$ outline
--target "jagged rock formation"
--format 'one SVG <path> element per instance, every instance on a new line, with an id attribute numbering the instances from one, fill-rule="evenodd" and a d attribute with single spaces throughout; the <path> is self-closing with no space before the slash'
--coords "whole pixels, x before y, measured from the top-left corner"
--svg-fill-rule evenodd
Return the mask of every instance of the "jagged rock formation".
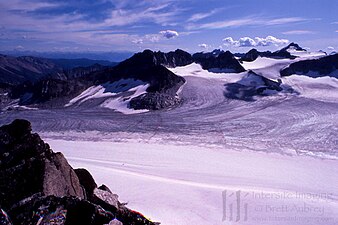
<path id="1" fill-rule="evenodd" d="M 338 54 L 334 54 L 336 55 L 331 55 L 327 56 L 317 59 L 307 60 L 296 62 L 281 71 L 281 76 L 288 76 L 293 74 L 304 75 L 313 77 L 330 76 L 338 78 Z"/>
<path id="2" fill-rule="evenodd" d="M 106 224 L 115 219 L 119 220 L 124 224 L 131 224 L 140 225 L 147 224 L 152 225 L 153 223 L 148 220 L 141 214 L 134 211 L 130 210 L 118 201 L 118 196 L 114 194 L 105 186 L 98 188 L 94 180 L 88 171 L 81 169 L 74 171 L 62 154 L 53 152 L 47 143 L 43 142 L 38 135 L 31 132 L 31 124 L 25 120 L 15 120 L 11 124 L 0 127 L 0 202 L 1 210 L 0 221 L 4 224 L 11 224 L 9 218 L 10 218 L 14 225 L 58 224 L 73 225 L 77 224 L 86 225 L 101 225 Z"/>
<path id="3" fill-rule="evenodd" d="M 233 72 L 237 73 L 240 72 L 244 72 L 245 70 L 231 52 L 228 51 L 224 52 L 215 52 L 215 51 L 211 53 L 197 53 L 193 55 L 193 58 L 195 62 L 201 64 L 202 68 L 208 70 L 214 70 L 215 72 L 219 71 L 226 72 Z"/>

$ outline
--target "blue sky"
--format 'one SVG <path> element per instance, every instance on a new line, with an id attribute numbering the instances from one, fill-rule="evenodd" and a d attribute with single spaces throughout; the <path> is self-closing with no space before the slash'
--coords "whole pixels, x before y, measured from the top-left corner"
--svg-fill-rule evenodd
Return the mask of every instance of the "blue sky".
<path id="1" fill-rule="evenodd" d="M 155 50 L 169 51 L 179 48 L 192 52 L 211 50 L 217 48 L 229 49 L 234 52 L 244 52 L 254 47 L 263 50 L 275 50 L 292 41 L 312 50 L 321 49 L 327 51 L 338 50 L 338 0 L 332 0 L 212 0 L 208 1 L 192 0 L 79 0 L 0 0 L 0 50 L 68 51 L 72 52 L 91 51 L 138 51 L 148 48 Z"/>

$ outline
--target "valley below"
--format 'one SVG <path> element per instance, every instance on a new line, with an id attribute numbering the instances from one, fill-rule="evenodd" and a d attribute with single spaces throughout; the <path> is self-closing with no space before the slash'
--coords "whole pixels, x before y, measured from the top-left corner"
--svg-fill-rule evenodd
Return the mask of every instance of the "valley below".
<path id="1" fill-rule="evenodd" d="M 206 78 L 198 71 L 193 75 L 185 76 L 186 82 L 181 89 L 179 94 L 183 100 L 180 106 L 163 110 L 132 114 L 125 114 L 96 106 L 95 100 L 89 105 L 61 109 L 19 110 L 0 113 L 1 123 L 7 123 L 16 118 L 23 118 L 31 121 L 35 132 L 39 133 L 51 146 L 53 150 L 63 152 L 74 168 L 88 168 L 99 183 L 106 183 L 131 207 L 142 212 L 153 221 L 159 221 L 163 224 L 232 224 L 237 220 L 236 224 L 299 224 L 299 221 L 307 221 L 307 224 L 335 224 L 338 207 L 338 193 L 336 187 L 338 180 L 337 152 L 338 103 L 332 100 L 334 96 L 327 94 L 336 82 L 333 77 L 330 84 L 317 89 L 308 82 L 297 82 L 296 88 L 312 93 L 311 98 L 293 93 L 279 93 L 275 95 L 259 97 L 252 101 L 225 98 L 225 84 L 234 79 L 240 79 L 237 74 L 224 76 L 219 74 Z M 242 196 L 241 208 L 246 205 L 248 211 L 235 212 L 239 200 L 234 198 L 235 194 Z M 285 82 L 303 78 L 290 76 Z M 226 202 L 224 197 L 230 193 Z"/>
<path id="2" fill-rule="evenodd" d="M 0 113 L 0 124 L 7 124 L 18 118 L 30 121 L 34 132 L 38 132 L 54 151 L 62 152 L 73 168 L 87 168 L 99 184 L 105 183 L 130 207 L 144 214 L 146 218 L 164 225 L 205 224 L 220 225 L 224 224 L 295 225 L 337 225 L 338 195 L 336 185 L 338 181 L 338 94 L 338 83 L 335 56 L 325 56 L 321 53 L 309 53 L 304 50 L 295 51 L 296 44 L 291 44 L 279 52 L 265 53 L 254 51 L 254 55 L 248 54 L 248 62 L 237 59 L 229 52 L 198 53 L 192 56 L 180 50 L 164 53 L 147 50 L 137 54 L 117 66 L 92 74 L 93 78 L 78 89 L 67 89 L 82 79 L 52 85 L 47 81 L 42 83 L 41 91 L 23 94 L 20 100 L 12 100 Z M 285 58 L 262 57 L 258 54 L 277 54 Z M 298 58 L 290 56 L 290 52 L 300 54 Z M 318 60 L 313 68 L 311 59 Z M 70 96 L 63 96 L 65 90 Z M 28 102 L 26 96 L 33 96 Z M 280 71 L 286 71 L 283 77 Z"/>

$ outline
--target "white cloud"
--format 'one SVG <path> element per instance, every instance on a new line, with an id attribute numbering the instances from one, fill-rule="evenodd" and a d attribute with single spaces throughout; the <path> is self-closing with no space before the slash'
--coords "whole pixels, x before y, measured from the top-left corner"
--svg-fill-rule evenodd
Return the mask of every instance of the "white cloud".
<path id="1" fill-rule="evenodd" d="M 137 44 L 143 44 L 143 39 L 136 39 L 132 40 L 132 43 Z"/>
<path id="2" fill-rule="evenodd" d="M 25 48 L 23 46 L 19 45 L 15 47 L 15 50 L 20 51 L 24 50 Z"/>
<path id="3" fill-rule="evenodd" d="M 147 34 L 142 36 L 138 36 L 131 40 L 131 42 L 135 44 L 139 44 L 154 43 L 161 42 L 159 41 L 171 39 L 176 37 L 180 35 L 178 33 L 177 31 L 169 30 L 164 30 L 166 31 L 161 31 L 157 34 Z"/>
<path id="4" fill-rule="evenodd" d="M 266 21 L 266 25 L 276 25 L 292 23 L 301 22 L 307 21 L 308 19 L 300 17 L 289 17 L 285 18 L 279 18 Z"/>
<path id="5" fill-rule="evenodd" d="M 158 32 L 164 37 L 168 39 L 174 38 L 179 36 L 179 33 L 177 31 L 171 30 L 167 30 L 163 31 Z"/>
<path id="6" fill-rule="evenodd" d="M 186 21 L 191 22 L 195 22 L 211 16 L 218 12 L 220 10 L 212 10 L 212 11 L 205 13 L 200 13 L 194 14 Z"/>
<path id="7" fill-rule="evenodd" d="M 161 35 L 157 34 L 148 34 L 144 36 L 144 40 L 145 38 L 146 40 L 154 43 L 155 42 L 159 42 L 161 38 Z"/>
<path id="8" fill-rule="evenodd" d="M 277 46 L 284 45 L 289 43 L 289 40 L 285 39 L 279 39 L 275 37 L 271 36 L 267 36 L 266 38 L 261 38 L 257 37 L 255 38 L 256 44 L 256 46 L 269 46 L 273 45 Z"/>
<path id="9" fill-rule="evenodd" d="M 239 42 L 234 40 L 233 39 L 232 37 L 228 37 L 223 39 L 224 45 L 231 46 L 231 45 L 235 46 L 239 45 Z"/>
<path id="10" fill-rule="evenodd" d="M 284 32 L 283 33 L 283 34 L 288 35 L 300 35 L 307 34 L 311 34 L 315 33 L 313 31 L 305 30 L 292 30 Z"/>
<path id="11" fill-rule="evenodd" d="M 257 22 L 251 19 L 237 19 L 239 20 L 234 20 L 220 21 L 208 23 L 203 24 L 195 26 L 195 25 L 190 26 L 193 28 L 208 29 L 219 29 L 231 27 L 237 27 L 247 25 L 252 25 L 257 24 Z"/>
<path id="12" fill-rule="evenodd" d="M 283 39 L 279 39 L 275 37 L 271 36 L 267 36 L 266 38 L 255 37 L 254 39 L 249 37 L 244 37 L 237 39 L 239 40 L 235 40 L 231 37 L 228 37 L 224 39 L 223 38 L 224 45 L 228 46 L 241 47 L 247 47 L 266 46 L 270 46 L 272 45 L 277 46 L 284 45 L 290 42 L 288 41 L 290 40 Z"/>
<path id="13" fill-rule="evenodd" d="M 205 49 L 207 49 L 209 46 L 207 44 L 203 43 L 204 44 L 199 44 L 198 47 Z"/>
<path id="14" fill-rule="evenodd" d="M 275 18 L 275 19 L 263 17 L 251 16 L 250 16 L 238 19 L 230 20 L 217 21 L 208 23 L 200 24 L 189 24 L 185 27 L 188 29 L 220 29 L 232 27 L 251 26 L 270 26 L 288 24 L 293 23 L 310 21 L 319 20 L 318 18 L 311 18 L 293 17 L 289 17 Z"/>
<path id="15" fill-rule="evenodd" d="M 331 46 L 330 46 L 328 47 L 327 48 L 327 49 L 332 51 L 336 49 L 335 48 Z"/>

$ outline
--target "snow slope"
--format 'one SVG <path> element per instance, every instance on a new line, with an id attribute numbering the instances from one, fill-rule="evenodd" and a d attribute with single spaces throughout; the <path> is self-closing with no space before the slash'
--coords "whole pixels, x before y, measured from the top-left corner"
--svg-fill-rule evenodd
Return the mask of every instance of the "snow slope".
<path id="1" fill-rule="evenodd" d="M 146 90 L 150 85 L 140 80 L 128 79 L 122 79 L 116 82 L 101 84 L 103 85 L 93 86 L 89 88 L 83 92 L 78 96 L 72 99 L 69 103 L 64 106 L 67 107 L 74 105 L 79 105 L 86 102 L 90 100 L 99 99 L 104 99 L 103 103 L 100 104 L 101 107 L 112 109 L 125 114 L 131 114 L 145 112 L 149 110 L 136 110 L 129 108 L 129 103 L 131 99 L 146 93 Z"/>
<path id="2" fill-rule="evenodd" d="M 121 201 L 128 202 L 129 206 L 144 213 L 148 217 L 165 225 L 186 225 L 190 224 L 199 225 L 243 224 L 254 225 L 297 225 L 301 224 L 314 225 L 335 225 L 338 221 L 338 192 L 336 186 L 338 182 L 338 165 L 336 161 L 315 159 L 304 157 L 283 156 L 278 154 L 255 153 L 245 151 L 241 152 L 218 148 L 210 148 L 182 145 L 149 144 L 143 141 L 131 143 L 126 141 L 121 143 L 51 140 L 47 140 L 54 150 L 63 152 L 73 167 L 84 167 L 90 170 L 99 184 L 104 183 L 112 187 L 112 191 L 118 193 Z M 239 191 L 241 196 L 240 207 L 241 212 L 238 216 L 236 209 L 238 203 L 234 193 Z M 232 204 L 233 208 L 232 222 L 230 208 Z M 245 204 L 248 210 L 245 214 Z M 235 222 L 239 215 L 239 221 Z"/>

